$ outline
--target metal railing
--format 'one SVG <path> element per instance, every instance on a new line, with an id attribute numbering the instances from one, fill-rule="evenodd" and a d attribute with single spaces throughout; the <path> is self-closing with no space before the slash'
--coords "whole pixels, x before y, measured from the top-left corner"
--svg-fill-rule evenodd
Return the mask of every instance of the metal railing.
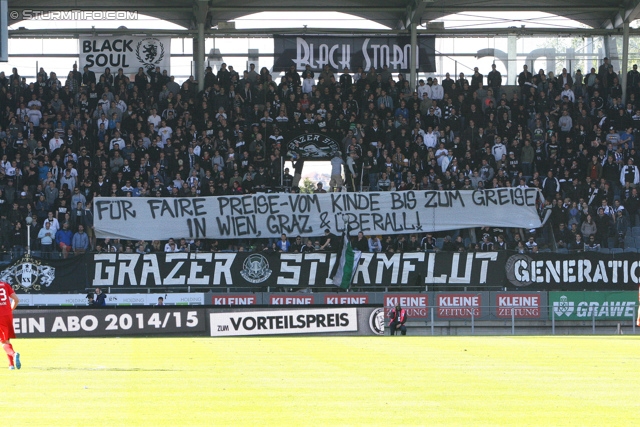
<path id="1" fill-rule="evenodd" d="M 437 329 L 444 329 L 449 331 L 453 329 L 461 335 L 505 335 L 505 332 L 515 335 L 518 330 L 525 332 L 521 335 L 540 335 L 549 330 L 552 335 L 556 335 L 559 328 L 564 332 L 574 331 L 574 333 L 563 333 L 562 335 L 584 334 L 590 331 L 592 335 L 601 334 L 609 335 L 614 334 L 622 335 L 630 330 L 632 335 L 637 335 L 637 328 L 639 304 L 625 307 L 632 309 L 632 314 L 602 318 L 598 315 L 597 310 L 590 307 L 586 315 L 579 319 L 562 319 L 556 314 L 555 305 L 539 306 L 535 307 L 513 306 L 507 307 L 503 306 L 485 305 L 458 307 L 454 309 L 460 314 L 456 317 L 440 314 L 439 310 L 453 309 L 452 307 L 430 306 L 412 306 L 404 307 L 409 313 L 413 310 L 419 310 L 424 313 L 425 308 L 429 314 L 425 317 L 414 318 L 409 314 L 407 326 L 426 329 L 432 335 L 445 335 L 444 333 L 436 334 Z M 539 316 L 522 316 L 522 310 L 539 309 Z M 499 310 L 503 314 L 498 318 L 492 311 Z M 386 312 L 394 308 L 390 306 L 385 308 Z M 478 329 L 483 330 L 484 334 L 478 334 Z M 492 314 L 476 314 L 489 312 Z M 609 332 L 603 332 L 606 327 Z"/>

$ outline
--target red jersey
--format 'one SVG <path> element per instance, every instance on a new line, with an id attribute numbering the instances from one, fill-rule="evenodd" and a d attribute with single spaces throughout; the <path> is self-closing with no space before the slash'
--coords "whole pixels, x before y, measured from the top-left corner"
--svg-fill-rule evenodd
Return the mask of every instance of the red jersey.
<path id="1" fill-rule="evenodd" d="M 0 281 L 0 316 L 9 316 L 12 314 L 11 305 L 11 300 L 10 295 L 14 294 L 13 288 L 7 282 Z"/>

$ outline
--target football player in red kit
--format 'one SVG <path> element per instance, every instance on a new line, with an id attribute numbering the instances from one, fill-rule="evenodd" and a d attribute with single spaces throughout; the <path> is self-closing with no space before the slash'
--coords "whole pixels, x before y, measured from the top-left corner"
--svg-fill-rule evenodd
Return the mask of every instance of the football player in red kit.
<path id="1" fill-rule="evenodd" d="M 8 357 L 10 365 L 9 369 L 21 369 L 20 354 L 15 352 L 10 342 L 10 338 L 15 338 L 15 334 L 13 324 L 13 316 L 12 311 L 17 307 L 19 300 L 12 287 L 6 282 L 0 281 L 0 342 Z"/>

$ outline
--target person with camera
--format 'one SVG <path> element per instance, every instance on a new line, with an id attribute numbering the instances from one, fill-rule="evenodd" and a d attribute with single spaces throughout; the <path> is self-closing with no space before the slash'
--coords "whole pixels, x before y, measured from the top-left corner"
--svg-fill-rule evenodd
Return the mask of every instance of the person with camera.
<path id="1" fill-rule="evenodd" d="M 88 301 L 89 306 L 94 307 L 102 307 L 106 306 L 106 294 L 102 293 L 101 289 L 100 288 L 96 288 L 95 293 L 94 295 L 89 294 L 87 295 Z"/>
<path id="2" fill-rule="evenodd" d="M 408 317 L 406 309 L 401 308 L 400 304 L 397 304 L 395 308 L 391 311 L 389 315 L 390 319 L 389 328 L 390 326 L 390 335 L 395 337 L 397 329 L 399 329 L 402 336 L 406 335 L 407 330 L 405 324 Z"/>

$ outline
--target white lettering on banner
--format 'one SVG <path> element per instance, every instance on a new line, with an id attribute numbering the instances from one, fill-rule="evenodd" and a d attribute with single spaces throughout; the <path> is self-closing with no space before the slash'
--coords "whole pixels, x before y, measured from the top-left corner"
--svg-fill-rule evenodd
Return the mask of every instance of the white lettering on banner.
<path id="1" fill-rule="evenodd" d="M 541 316 L 540 303 L 540 295 L 536 294 L 509 295 L 503 294 L 496 295 L 497 317 L 504 318 L 511 318 L 512 316 L 515 318 L 537 318 Z"/>
<path id="2" fill-rule="evenodd" d="M 276 238 L 283 234 L 310 237 L 319 235 L 327 228 L 337 235 L 343 232 L 346 224 L 353 232 L 362 231 L 366 234 L 399 234 L 489 226 L 538 228 L 541 224 L 535 205 L 540 191 L 536 189 L 501 188 L 488 190 L 414 191 L 388 192 L 305 194 L 258 194 L 252 195 L 185 198 L 96 198 L 94 205 L 95 230 L 98 236 L 129 239 L 164 240 L 176 235 L 192 238 Z M 460 278 L 457 268 L 452 277 Z"/>
<path id="3" fill-rule="evenodd" d="M 514 255 L 508 259 L 505 267 L 507 277 L 512 284 L 519 287 L 523 287 L 536 283 L 593 283 L 616 284 L 640 281 L 640 261 L 588 259 L 536 260 L 526 255 Z"/>
<path id="4" fill-rule="evenodd" d="M 235 295 L 233 296 L 216 296 L 212 297 L 212 305 L 253 305 L 257 304 L 257 299 L 255 295 Z"/>
<path id="5" fill-rule="evenodd" d="M 391 310 L 399 304 L 403 308 L 407 310 L 407 315 L 411 318 L 420 318 L 425 319 L 429 317 L 428 306 L 428 296 L 421 294 L 385 294 L 384 297 L 383 302 L 385 310 L 385 317 L 388 317 Z"/>
<path id="6" fill-rule="evenodd" d="M 289 296 L 285 297 L 271 296 L 270 299 L 270 305 L 311 305 L 314 303 L 314 296 Z"/>
<path id="7" fill-rule="evenodd" d="M 411 46 L 409 43 L 402 46 L 395 44 L 391 46 L 393 53 L 391 57 L 389 50 L 390 46 L 373 44 L 369 45 L 370 39 L 366 38 L 363 43 L 362 50 L 365 62 L 364 71 L 368 70 L 372 67 L 378 69 L 387 66 L 392 70 L 401 70 L 409 68 L 411 52 Z M 419 48 L 416 54 L 416 64 L 419 64 Z"/>
<path id="8" fill-rule="evenodd" d="M 592 318 L 593 317 L 628 317 L 633 318 L 634 316 L 635 301 L 619 301 L 603 302 L 602 305 L 595 301 L 588 302 L 582 301 L 577 304 L 576 313 L 578 317 Z"/>
<path id="9" fill-rule="evenodd" d="M 168 253 L 163 255 L 165 263 L 172 266 L 170 272 L 163 278 L 158 260 L 158 254 L 94 254 L 95 270 L 92 286 L 122 286 L 126 283 L 124 278 L 129 277 L 129 286 L 138 286 L 138 280 L 134 271 L 137 264 L 142 262 L 142 274 L 139 282 L 141 287 L 151 283 L 148 279 L 151 277 L 155 286 L 198 285 L 215 285 L 232 285 L 232 276 L 231 269 L 236 253 Z M 213 262 L 213 275 L 201 275 L 205 266 L 209 265 Z M 179 274 L 187 269 L 189 274 Z"/>
<path id="10" fill-rule="evenodd" d="M 356 296 L 353 295 L 349 296 L 335 296 L 325 295 L 325 299 L 324 303 L 328 305 L 357 305 L 368 304 L 369 300 L 368 295 Z"/>
<path id="11" fill-rule="evenodd" d="M 351 44 L 341 44 L 337 43 L 332 45 L 322 44 L 318 45 L 318 61 L 315 60 L 316 50 L 313 43 L 307 43 L 302 37 L 296 37 L 296 58 L 293 62 L 296 64 L 296 68 L 300 71 L 305 69 L 306 65 L 310 65 L 312 69 L 321 69 L 328 63 L 333 69 L 342 70 L 346 67 L 350 68 L 351 54 Z M 336 60 L 336 55 L 339 54 L 337 61 Z"/>
<path id="12" fill-rule="evenodd" d="M 86 261 L 90 267 L 88 273 L 93 278 L 90 286 L 119 287 L 182 286 L 262 286 L 312 287 L 330 284 L 329 274 L 336 259 L 336 254 L 322 253 L 283 253 L 267 256 L 257 253 L 246 254 L 220 252 L 210 253 L 91 254 Z M 492 268 L 492 280 L 496 280 L 498 252 L 489 252 L 462 254 L 454 253 L 438 253 L 408 252 L 402 254 L 364 253 L 355 273 L 354 283 L 366 285 L 390 283 L 395 285 L 449 283 L 459 285 L 487 283 L 488 271 Z"/>
<path id="13" fill-rule="evenodd" d="M 35 318 L 31 317 L 27 318 L 23 317 L 24 318 L 14 318 L 13 320 L 14 330 L 16 334 L 26 333 L 33 334 L 37 332 L 40 333 L 45 333 L 45 318 L 43 317 Z"/>
<path id="14" fill-rule="evenodd" d="M 93 331 L 97 328 L 99 323 L 97 317 L 92 315 L 81 316 L 83 317 L 73 316 L 57 316 L 54 321 L 50 332 L 77 332 L 81 330 L 88 332 Z"/>
<path id="15" fill-rule="evenodd" d="M 349 308 L 337 309 L 330 308 L 328 309 L 315 309 L 241 312 L 219 313 L 210 313 L 210 322 L 211 336 L 274 335 L 358 331 L 357 308 Z"/>
<path id="16" fill-rule="evenodd" d="M 456 318 L 479 317 L 481 314 L 481 294 L 471 296 L 464 294 L 437 294 L 438 316 L 444 318 Z"/>
<path id="17" fill-rule="evenodd" d="M 170 71 L 170 59 L 171 37 L 146 37 L 142 36 L 104 37 L 88 37 L 82 36 L 79 41 L 80 49 L 79 60 L 81 69 L 87 66 L 94 71 L 100 71 L 105 68 L 109 67 L 115 76 L 115 70 L 122 68 L 125 75 L 130 75 L 138 72 L 140 66 L 146 70 L 159 67 L 163 70 Z"/>

